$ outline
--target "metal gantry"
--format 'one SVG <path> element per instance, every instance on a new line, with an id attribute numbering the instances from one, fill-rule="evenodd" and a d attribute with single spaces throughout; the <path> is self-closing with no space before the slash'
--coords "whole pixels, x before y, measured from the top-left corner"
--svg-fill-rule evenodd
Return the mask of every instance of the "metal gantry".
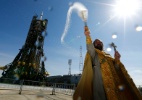
<path id="1" fill-rule="evenodd" d="M 48 21 L 47 19 L 42 20 L 42 15 L 43 15 L 42 13 L 40 17 L 38 20 L 38 16 L 33 16 L 30 27 L 28 33 L 25 43 L 22 47 L 19 52 L 15 58 L 11 63 L 6 65 L 3 67 L 0 68 L 4 70 L 3 71 L 1 79 L 4 78 L 8 78 L 20 80 L 34 80 L 38 81 L 46 79 L 45 78 L 48 74 L 47 70 L 46 72 L 44 61 L 46 61 L 41 59 L 44 58 L 45 58 L 44 50 L 43 48 L 45 36 L 47 35 L 46 29 Z"/>

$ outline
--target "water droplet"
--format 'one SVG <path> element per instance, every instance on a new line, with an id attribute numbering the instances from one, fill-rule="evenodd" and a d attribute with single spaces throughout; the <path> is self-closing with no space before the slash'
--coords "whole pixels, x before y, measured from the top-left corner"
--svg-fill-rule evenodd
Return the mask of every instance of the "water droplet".
<path id="1" fill-rule="evenodd" d="M 69 6 L 72 6 L 74 4 L 71 2 L 69 2 Z"/>
<path id="2" fill-rule="evenodd" d="M 116 39 L 117 37 L 116 33 L 115 35 L 114 33 L 112 36 L 113 39 Z"/>
<path id="3" fill-rule="evenodd" d="M 48 7 L 49 12 L 50 11 L 53 11 L 53 7 L 49 6 L 51 7 Z"/>
<path id="4" fill-rule="evenodd" d="M 137 26 L 136 29 L 136 31 L 139 31 L 137 32 L 142 31 L 142 26 Z"/>
<path id="5" fill-rule="evenodd" d="M 123 91 L 124 89 L 124 85 L 119 85 L 118 87 L 120 91 Z"/>
<path id="6" fill-rule="evenodd" d="M 111 51 L 111 48 L 107 47 L 109 48 L 105 49 L 109 52 Z"/>

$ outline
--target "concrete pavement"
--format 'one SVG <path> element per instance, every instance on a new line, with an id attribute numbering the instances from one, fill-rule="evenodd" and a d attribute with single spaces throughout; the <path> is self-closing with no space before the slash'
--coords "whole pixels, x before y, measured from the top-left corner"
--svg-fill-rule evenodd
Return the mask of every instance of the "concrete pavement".
<path id="1" fill-rule="evenodd" d="M 19 94 L 19 89 L 10 89 L 0 88 L 0 100 L 72 100 L 72 95 L 64 94 L 66 93 L 55 92 L 55 95 L 52 94 L 52 91 L 48 90 L 49 91 L 45 90 L 47 91 L 41 90 L 22 90 L 21 94 Z"/>

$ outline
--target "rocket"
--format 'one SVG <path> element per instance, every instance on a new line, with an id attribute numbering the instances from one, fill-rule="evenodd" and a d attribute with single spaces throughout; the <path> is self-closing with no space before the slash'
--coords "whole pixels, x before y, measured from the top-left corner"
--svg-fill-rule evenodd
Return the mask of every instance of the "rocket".
<path id="1" fill-rule="evenodd" d="M 42 20 L 43 12 L 42 12 L 40 16 L 40 20 Z"/>

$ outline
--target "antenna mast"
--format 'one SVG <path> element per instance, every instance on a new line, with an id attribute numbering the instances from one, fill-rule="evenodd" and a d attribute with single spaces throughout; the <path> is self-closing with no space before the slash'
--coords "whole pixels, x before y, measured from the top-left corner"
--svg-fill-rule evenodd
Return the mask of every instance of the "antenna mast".
<path id="1" fill-rule="evenodd" d="M 72 59 L 69 59 L 68 62 L 69 66 L 69 70 L 68 75 L 71 75 L 71 67 Z"/>
<path id="2" fill-rule="evenodd" d="M 79 71 L 82 71 L 83 69 L 83 64 L 82 51 L 82 46 L 80 46 L 80 56 L 79 67 Z"/>

